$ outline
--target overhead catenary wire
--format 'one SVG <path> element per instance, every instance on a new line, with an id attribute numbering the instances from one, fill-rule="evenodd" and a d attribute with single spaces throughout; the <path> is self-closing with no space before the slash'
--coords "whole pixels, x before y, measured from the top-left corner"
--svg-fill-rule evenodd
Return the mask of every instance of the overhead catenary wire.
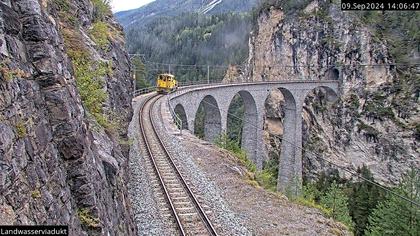
<path id="1" fill-rule="evenodd" d="M 209 75 L 211 70 L 216 73 L 225 72 L 229 68 L 233 66 L 241 71 L 245 71 L 247 67 L 245 64 L 231 64 L 221 65 L 199 64 L 190 64 L 170 63 L 156 62 L 145 59 L 143 59 L 145 67 L 148 68 L 144 71 L 150 72 L 165 72 L 169 71 L 173 74 L 177 74 L 177 72 L 182 74 L 187 73 L 190 71 L 196 71 L 201 74 L 205 74 Z M 292 68 L 296 70 L 296 68 L 317 69 L 324 68 L 324 71 L 337 70 L 345 70 L 348 68 L 360 67 L 369 68 L 375 68 L 382 67 L 386 68 L 390 70 L 400 70 L 407 67 L 414 68 L 412 67 L 420 68 L 420 63 L 393 63 L 371 64 L 353 63 L 355 64 L 332 64 L 324 66 L 320 65 L 264 65 L 259 68 L 265 71 L 278 70 Z M 133 69 L 134 72 L 140 71 L 145 72 L 142 70 Z M 144 55 L 139 55 L 144 58 Z"/>
<path id="2" fill-rule="evenodd" d="M 246 70 L 247 66 L 243 64 L 241 65 L 229 64 L 231 65 L 220 65 L 198 64 L 190 64 L 168 63 L 156 62 L 145 59 L 147 57 L 143 54 L 128 54 L 133 58 L 137 56 L 143 58 L 144 64 L 147 68 L 144 70 L 140 69 L 134 69 L 131 71 L 138 72 L 136 71 L 145 72 L 164 72 L 169 71 L 173 74 L 176 74 L 176 72 L 184 73 L 188 73 L 188 71 L 196 71 L 204 76 L 204 72 L 210 78 L 210 70 L 215 72 L 219 76 L 221 71 L 226 71 L 230 66 L 234 66 L 240 70 Z M 324 66 L 316 65 L 266 65 L 262 66 L 263 71 L 268 70 L 287 68 L 307 68 L 305 69 L 315 68 L 319 70 L 321 68 L 325 68 L 325 72 L 332 69 L 346 69 L 346 67 L 388 67 L 391 69 L 399 70 L 403 67 L 415 67 L 420 68 L 420 63 L 392 63 L 370 64 L 354 63 L 356 64 L 332 64 Z M 213 78 L 216 75 L 212 74 Z M 311 79 L 309 78 L 303 78 L 306 79 Z"/>
<path id="3" fill-rule="evenodd" d="M 263 67 L 276 68 L 294 68 L 298 67 L 303 68 L 317 68 L 324 67 L 328 68 L 339 67 L 377 67 L 396 66 L 394 67 L 402 66 L 406 66 L 411 67 L 420 66 L 420 63 L 394 63 L 372 64 L 358 64 L 354 63 L 356 64 L 334 64 L 330 65 L 322 66 L 316 64 L 312 65 L 266 65 Z M 152 62 L 154 61 L 144 60 L 145 64 L 149 64 L 160 65 L 169 66 L 192 67 L 208 67 L 206 66 L 214 67 L 218 67 L 227 68 L 230 66 L 244 67 L 244 65 L 242 64 L 231 64 L 221 65 L 199 64 L 184 64 L 172 63 Z"/>
<path id="4" fill-rule="evenodd" d="M 343 170 L 348 173 L 361 179 L 386 191 L 420 208 L 420 203 L 419 203 L 400 194 L 376 182 L 361 176 L 361 174 L 354 171 L 348 169 L 332 162 L 322 157 L 317 156 L 317 154 L 310 150 L 307 150 L 302 147 L 298 146 L 296 146 L 296 144 L 289 141 L 277 135 L 272 135 L 281 139 L 282 139 L 282 142 L 285 142 L 303 151 L 314 154 L 314 156 L 315 156 L 332 165 L 338 168 Z M 228 111 L 223 111 L 237 119 L 254 127 L 258 129 L 258 126 L 254 124 L 243 119 Z M 220 110 L 221 109 L 217 106 L 204 100 L 201 102 L 203 102 Z"/>
<path id="5" fill-rule="evenodd" d="M 136 57 L 141 58 L 144 64 L 147 68 L 146 70 L 141 70 L 133 69 L 134 72 L 140 71 L 143 72 L 169 72 L 169 71 L 173 74 L 177 74 L 177 72 L 184 74 L 190 71 L 196 71 L 201 74 L 207 74 L 207 77 L 210 77 L 210 71 L 214 71 L 220 76 L 219 72 L 225 71 L 232 66 L 237 68 L 243 71 L 248 67 L 246 65 L 249 61 L 252 68 L 252 63 L 249 58 L 240 64 L 210 65 L 212 64 L 189 64 L 173 63 L 157 62 L 146 59 L 146 54 L 128 54 L 132 59 Z M 292 68 L 296 70 L 296 68 L 303 68 L 308 69 L 315 68 L 319 70 L 321 68 L 326 68 L 323 70 L 328 71 L 333 69 L 344 70 L 347 68 L 362 67 L 370 67 L 374 68 L 379 67 L 386 67 L 391 70 L 396 69 L 397 70 L 402 67 L 420 67 L 420 63 L 389 63 L 365 64 L 361 63 L 345 64 L 336 63 L 323 66 L 318 64 L 306 65 L 299 64 L 289 65 L 263 65 L 260 69 L 265 70 L 276 70 L 283 69 Z"/>

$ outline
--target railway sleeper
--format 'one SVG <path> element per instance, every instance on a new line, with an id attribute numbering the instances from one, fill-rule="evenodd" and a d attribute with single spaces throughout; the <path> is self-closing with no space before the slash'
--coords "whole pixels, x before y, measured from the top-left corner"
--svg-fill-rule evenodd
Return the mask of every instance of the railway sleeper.
<path id="1" fill-rule="evenodd" d="M 174 174 L 174 172 L 170 170 L 163 170 L 159 172 L 162 174 L 160 175 L 165 176 L 171 176 L 175 177 Z"/>
<path id="2" fill-rule="evenodd" d="M 172 169 L 169 165 L 165 163 L 166 164 L 161 163 L 157 163 L 159 169 L 166 170 L 170 169 L 171 171 Z"/>
<path id="3" fill-rule="evenodd" d="M 205 236 L 203 235 L 207 236 L 209 235 L 207 229 L 203 227 L 199 227 L 201 228 L 194 228 L 191 233 L 190 235 L 188 232 L 188 235 L 201 236 Z"/>
<path id="4" fill-rule="evenodd" d="M 176 209 L 177 211 L 182 213 L 195 212 L 196 210 L 194 206 L 189 206 L 191 207 L 177 207 Z"/>
<path id="5" fill-rule="evenodd" d="M 168 187 L 168 190 L 171 191 L 180 191 L 184 189 L 181 187 Z"/>
<path id="6" fill-rule="evenodd" d="M 174 193 L 170 193 L 171 197 L 172 200 L 174 196 L 181 197 L 186 196 L 184 192 L 172 192 Z"/>
<path id="7" fill-rule="evenodd" d="M 178 178 L 172 177 L 174 176 L 168 176 L 170 177 L 166 176 L 164 176 L 162 177 L 165 183 L 179 183 L 179 182 Z"/>
<path id="8" fill-rule="evenodd" d="M 182 223 L 185 224 L 196 223 L 198 222 L 196 221 L 201 222 L 201 218 L 200 217 L 197 213 L 193 212 L 189 212 L 191 213 L 178 213 L 179 218 Z"/>
<path id="9" fill-rule="evenodd" d="M 186 196 L 181 196 L 179 197 L 173 197 L 172 199 L 173 201 L 177 201 L 181 200 L 181 201 L 190 198 Z"/>
<path id="10" fill-rule="evenodd" d="M 193 207 L 192 203 L 190 202 L 173 202 L 173 203 L 176 208 L 181 207 L 179 208 L 184 208 L 189 207 L 189 208 Z"/>

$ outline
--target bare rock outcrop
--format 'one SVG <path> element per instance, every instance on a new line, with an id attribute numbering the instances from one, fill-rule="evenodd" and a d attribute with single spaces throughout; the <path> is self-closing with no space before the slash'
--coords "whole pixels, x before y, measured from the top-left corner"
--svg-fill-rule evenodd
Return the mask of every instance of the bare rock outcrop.
<path id="1" fill-rule="evenodd" d="M 59 224 L 68 225 L 71 230 L 70 235 L 135 235 L 136 229 L 133 223 L 126 188 L 128 154 L 127 127 L 132 115 L 131 103 L 133 83 L 130 79 L 130 67 L 119 27 L 113 20 L 111 14 L 96 4 L 103 1 L 21 0 L 2 0 L 0 4 L 0 218 L 4 224 Z M 72 40 L 79 36 L 81 40 L 75 45 L 71 45 Z M 93 84 L 98 85 L 94 90 L 85 87 Z M 97 40 L 105 34 L 105 41 Z M 99 96 L 99 100 L 88 100 Z M 107 72 L 98 73 L 102 69 Z M 99 32 L 103 35 L 94 34 Z"/>
<path id="2" fill-rule="evenodd" d="M 388 64 L 394 63 L 387 41 L 379 38 L 371 29 L 353 15 L 341 11 L 338 5 L 323 1 L 312 1 L 300 10 L 286 12 L 276 7 L 269 7 L 261 11 L 250 39 L 250 55 L 246 72 L 249 79 L 255 81 L 302 79 L 318 80 L 323 79 L 335 79 L 341 82 L 341 98 L 334 104 L 326 102 L 324 89 L 320 88 L 307 97 L 303 115 L 304 176 L 310 179 L 316 177 L 317 173 L 335 167 L 328 164 L 325 159 L 338 165 L 354 169 L 366 164 L 380 182 L 391 184 L 397 183 L 402 173 L 412 167 L 420 168 L 419 147 L 419 89 L 418 84 L 419 68 L 406 68 L 402 70 Z M 281 95 L 273 95 L 268 100 L 266 105 L 267 119 L 266 117 L 267 145 L 271 159 L 278 159 L 281 141 L 282 117 Z M 345 176 L 345 172 L 340 173 Z"/>

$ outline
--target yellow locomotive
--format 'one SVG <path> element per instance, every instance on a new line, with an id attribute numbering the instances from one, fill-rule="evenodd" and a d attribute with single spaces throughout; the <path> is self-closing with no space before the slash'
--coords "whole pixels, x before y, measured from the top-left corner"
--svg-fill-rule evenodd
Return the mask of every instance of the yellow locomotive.
<path id="1" fill-rule="evenodd" d="M 178 83 L 174 75 L 170 74 L 159 74 L 157 77 L 157 83 L 156 81 L 157 88 L 157 92 L 159 93 L 166 94 L 172 91 L 175 91 L 178 87 Z"/>

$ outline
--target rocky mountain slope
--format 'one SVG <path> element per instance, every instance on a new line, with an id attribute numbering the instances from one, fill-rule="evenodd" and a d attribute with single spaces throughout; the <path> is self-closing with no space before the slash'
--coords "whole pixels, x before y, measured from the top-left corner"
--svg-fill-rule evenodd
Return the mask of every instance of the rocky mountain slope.
<path id="1" fill-rule="evenodd" d="M 214 14 L 232 12 L 241 12 L 250 11 L 257 4 L 258 0 L 250 0 L 246 1 L 238 0 L 157 0 L 145 6 L 132 10 L 120 12 L 115 14 L 119 22 L 125 27 L 133 26 L 138 27 L 147 23 L 161 16 L 176 16 L 185 13 Z"/>
<path id="2" fill-rule="evenodd" d="M 126 185 L 128 151 L 127 126 L 132 114 L 131 103 L 133 82 L 130 78 L 130 68 L 121 29 L 113 19 L 107 5 L 101 0 L 80 0 L 76 1 L 52 0 L 2 0 L 0 4 L 0 189 L 0 224 L 58 224 L 69 225 L 71 235 L 136 235 L 136 229 L 132 220 Z"/>
<path id="3" fill-rule="evenodd" d="M 341 83 L 341 98 L 337 103 L 331 104 L 325 102 L 325 94 L 322 89 L 315 91 L 306 100 L 307 104 L 302 115 L 304 120 L 304 167 L 305 177 L 311 179 L 323 170 L 334 169 L 325 159 L 341 166 L 353 169 L 366 164 L 380 182 L 396 183 L 404 172 L 411 167 L 420 168 L 419 147 L 419 85 L 419 67 L 400 66 L 387 66 L 387 64 L 401 63 L 400 58 L 394 52 L 402 49 L 395 49 L 397 44 L 391 44 L 393 37 L 385 37 L 385 29 L 375 29 L 365 22 L 372 20 L 372 16 L 364 17 L 351 13 L 342 12 L 337 4 L 332 4 L 327 1 L 305 1 L 310 3 L 282 9 L 269 5 L 261 11 L 251 38 L 248 77 L 254 81 L 298 79 L 338 79 Z M 272 160 L 278 159 L 282 133 L 282 95 L 279 91 L 267 101 L 267 117 L 266 121 L 267 145 Z M 407 53 L 410 63 L 415 62 L 416 49 Z M 418 14 L 404 19 L 412 19 L 414 25 L 418 18 Z M 401 17 L 385 25 L 398 22 Z M 394 17 L 392 14 L 378 17 Z M 401 34 L 410 34 L 408 30 Z"/>

